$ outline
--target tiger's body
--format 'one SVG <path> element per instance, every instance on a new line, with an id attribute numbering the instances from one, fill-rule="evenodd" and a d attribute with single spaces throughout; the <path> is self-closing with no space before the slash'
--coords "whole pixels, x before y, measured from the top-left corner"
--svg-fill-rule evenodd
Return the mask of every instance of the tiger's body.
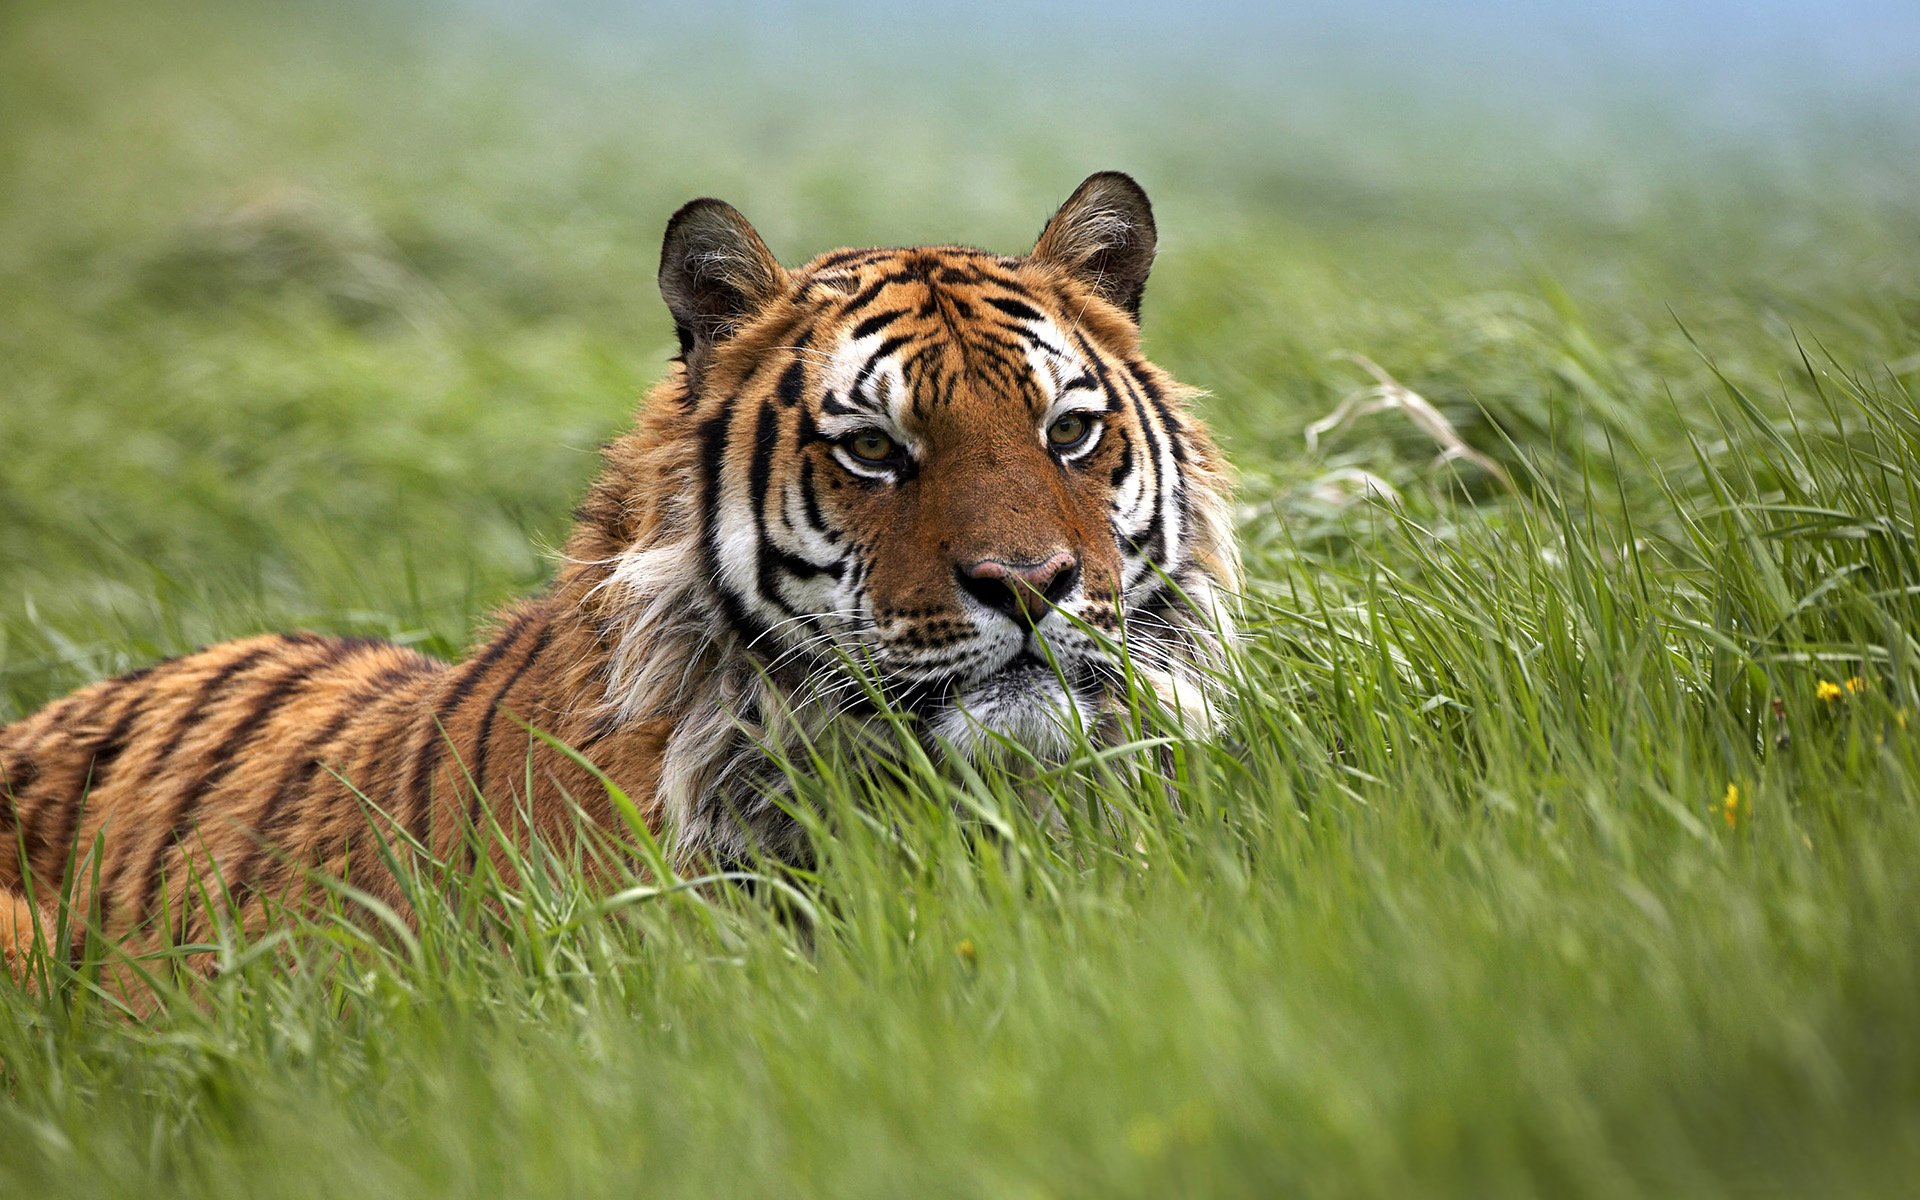
<path id="1" fill-rule="evenodd" d="M 871 713 L 861 677 L 872 678 L 943 752 L 975 754 L 1003 737 L 1058 755 L 1078 732 L 1111 733 L 1118 640 L 1168 703 L 1211 720 L 1209 671 L 1231 633 L 1219 608 L 1236 571 L 1223 464 L 1185 405 L 1188 392 L 1140 356 L 1136 319 L 1155 237 L 1146 198 L 1127 177 L 1106 173 L 1083 183 L 1025 258 L 954 247 L 831 252 L 792 272 L 781 267 L 734 209 L 696 200 L 669 223 L 660 278 L 683 350 L 628 434 L 609 444 L 549 590 L 506 611 L 465 661 L 449 665 L 385 643 L 292 634 L 227 643 L 83 689 L 0 731 L 0 835 L 18 848 L 0 857 L 0 938 L 17 958 L 64 890 L 106 936 L 136 946 L 202 938 L 223 913 L 255 932 L 310 868 L 343 875 L 403 912 L 398 882 L 378 868 L 380 844 L 406 836 L 456 862 L 490 823 L 514 838 L 567 839 L 579 820 L 615 821 L 606 792 L 588 770 L 526 730 L 531 725 L 585 755 L 632 796 L 682 861 L 800 852 L 798 825 L 765 795 L 767 741 Z M 378 831 L 368 801 L 399 828 Z"/>

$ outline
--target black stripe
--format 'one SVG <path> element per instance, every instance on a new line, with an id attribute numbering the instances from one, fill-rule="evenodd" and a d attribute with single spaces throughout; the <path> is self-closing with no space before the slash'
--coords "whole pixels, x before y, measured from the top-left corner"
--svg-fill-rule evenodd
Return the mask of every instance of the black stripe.
<path id="1" fill-rule="evenodd" d="M 87 774 L 83 778 L 81 790 L 77 795 L 49 799 L 48 806 L 60 805 L 58 831 L 42 836 L 37 828 L 28 832 L 29 864 L 33 863 L 36 851 L 50 849 L 54 857 L 50 864 L 36 868 L 41 878 L 49 879 L 63 873 L 86 801 L 93 794 L 101 790 L 108 771 L 127 749 L 133 730 L 144 710 L 145 695 L 134 698 L 112 728 L 91 746 Z"/>
<path id="2" fill-rule="evenodd" d="M 488 755 L 493 727 L 500 707 L 531 665 L 546 650 L 551 632 L 551 625 L 543 625 L 532 647 L 493 696 L 484 713 L 482 725 L 473 754 L 473 794 L 469 807 L 467 827 L 473 837 L 469 850 L 468 867 L 470 873 L 476 865 L 479 840 L 479 829 L 484 793 Z"/>
<path id="3" fill-rule="evenodd" d="M 803 362 L 796 358 L 783 372 L 776 388 L 776 394 L 781 404 L 786 407 L 798 406 L 804 395 L 805 370 Z"/>
<path id="4" fill-rule="evenodd" d="M 860 393 L 864 390 L 869 379 L 882 360 L 912 340 L 910 335 L 895 335 L 882 342 L 864 363 L 850 389 L 850 398 L 858 400 Z"/>
<path id="5" fill-rule="evenodd" d="M 14 836 L 21 810 L 20 806 L 27 792 L 38 778 L 39 768 L 31 758 L 25 758 L 10 766 L 0 762 L 0 805 L 0 843 L 0 855 L 12 856 L 16 849 Z"/>
<path id="6" fill-rule="evenodd" d="M 1040 350 L 1060 358 L 1070 358 L 1068 350 L 1064 347 L 1058 345 L 1036 330 L 1024 326 L 1016 328 L 1016 334 L 1027 346 Z"/>
<path id="7" fill-rule="evenodd" d="M 55 868 L 63 869 L 85 797 L 99 789 L 107 771 L 128 747 L 133 729 L 152 693 L 143 690 L 131 699 L 111 730 L 93 743 L 89 753 L 89 763 L 80 794 L 62 799 L 69 801 L 62 810 L 62 832 L 50 838 L 35 836 L 29 829 L 22 839 L 33 839 L 28 851 L 28 867 L 47 875 L 46 867 L 33 867 L 33 860 L 39 850 L 51 845 L 56 850 Z M 106 682 L 116 685 L 133 685 L 189 659 L 189 655 L 176 655 L 122 674 Z M 51 725 L 64 723 L 67 712 L 80 698 L 76 693 L 46 712 Z M 105 691 L 96 709 L 81 724 L 90 723 L 94 716 L 125 694 L 127 687 L 116 686 Z M 49 804 L 60 803 L 59 799 L 49 798 Z"/>
<path id="8" fill-rule="evenodd" d="M 797 446 L 803 447 L 818 442 L 831 443 L 834 439 L 824 437 L 820 432 L 816 419 L 809 409 L 802 407 L 796 415 L 795 441 Z"/>
<path id="9" fill-rule="evenodd" d="M 818 270 L 870 259 L 882 251 L 862 248 L 841 250 L 827 255 L 818 260 L 814 265 Z"/>
<path id="10" fill-rule="evenodd" d="M 1008 297 L 988 296 L 984 298 L 988 304 L 1017 319 L 1027 321 L 1039 321 L 1043 319 L 1043 314 L 1031 306 L 1019 300 Z"/>
<path id="11" fill-rule="evenodd" d="M 180 748 L 180 742 L 204 714 L 208 702 L 224 690 L 236 675 L 267 656 L 265 649 L 256 649 L 233 660 L 203 680 L 166 737 L 152 768 L 153 776 L 164 776 L 167 763 Z M 112 877 L 102 883 L 102 906 L 106 907 L 118 895 L 132 868 L 132 855 L 124 853 Z M 152 876 L 171 847 L 167 841 L 161 841 L 148 864 L 148 876 Z M 152 903 L 152 895 L 147 895 L 128 919 L 137 923 Z M 192 795 L 185 795 L 175 807 L 175 818 L 179 818 L 179 810 L 192 802 Z"/>
<path id="12" fill-rule="evenodd" d="M 111 767 L 125 753 L 150 693 L 141 693 L 132 698 L 112 728 L 92 744 L 87 772 L 79 795 L 65 799 L 59 832 L 46 839 L 56 855 L 50 868 L 40 868 L 39 878 L 50 879 L 58 871 L 62 895 L 69 895 L 74 882 L 65 878 L 66 865 L 73 860 L 74 843 L 87 800 L 102 788 Z M 77 968 L 85 949 L 88 926 L 87 920 L 77 919 L 73 921 L 68 953 L 69 965 Z M 129 684 L 141 682 L 155 671 L 179 660 L 169 659 L 118 677 L 114 682 Z M 96 904 L 104 903 L 96 896 Z"/>
<path id="13" fill-rule="evenodd" d="M 312 678 L 315 670 L 323 668 L 332 659 L 324 658 L 317 662 L 302 662 L 258 695 L 244 718 L 234 726 L 212 757 L 212 762 L 195 785 L 189 787 L 181 796 L 175 808 L 170 833 L 155 855 L 141 911 L 145 911 L 161 885 L 168 849 L 183 844 L 196 826 L 199 808 L 240 761 L 240 751 L 286 702 L 298 687 Z M 183 895 L 177 941 L 184 941 L 191 907 Z"/>
<path id="14" fill-rule="evenodd" d="M 1184 430 L 1182 423 L 1172 411 L 1159 389 L 1152 381 L 1143 364 L 1131 363 L 1128 367 L 1128 376 L 1144 393 L 1167 432 L 1169 447 L 1177 464 L 1184 465 L 1188 462 L 1187 450 L 1183 438 L 1179 436 Z"/>
<path id="15" fill-rule="evenodd" d="M 799 579 L 808 579 L 823 575 L 830 576 L 838 582 L 844 574 L 844 564 L 836 560 L 822 565 L 774 546 L 770 547 L 778 568 Z M 788 611 L 794 611 L 789 606 Z"/>
<path id="16" fill-rule="evenodd" d="M 182 844 L 197 824 L 196 811 L 240 761 L 240 751 L 287 701 L 296 688 L 312 679 L 316 670 L 324 668 L 331 658 L 318 663 L 304 665 L 275 683 L 258 698 L 245 720 L 232 731 L 216 755 L 216 762 L 203 776 L 199 784 L 184 797 L 183 811 L 169 839 L 174 846 Z M 183 899 L 175 943 L 185 943 L 192 909 Z M 151 888 L 157 888 L 160 882 L 155 878 Z M 164 853 L 160 870 L 164 873 Z M 187 852 L 183 849 L 183 862 Z"/>
<path id="17" fill-rule="evenodd" d="M 813 494 L 813 457 L 802 450 L 799 454 L 799 479 L 780 493 L 778 514 L 781 527 L 789 534 L 804 532 L 824 539 L 831 545 L 838 543 L 838 535 L 823 525 Z M 780 568 L 797 578 L 805 579 L 824 574 L 840 580 L 844 571 L 844 564 L 834 557 L 824 564 L 817 564 L 802 555 L 788 552 L 775 540 L 770 543 Z M 805 422 L 795 436 L 801 447 L 805 446 Z M 792 507 L 797 496 L 800 507 L 797 521 Z"/>
<path id="18" fill-rule="evenodd" d="M 1141 399 L 1143 392 L 1151 401 L 1155 416 L 1160 418 L 1174 466 L 1164 479 L 1159 479 L 1165 493 L 1170 493 L 1173 505 L 1180 517 L 1179 531 L 1186 532 L 1187 503 L 1183 470 L 1186 460 L 1182 439 L 1176 433 L 1177 428 L 1156 389 L 1129 370 L 1118 373 L 1125 383 L 1143 426 L 1147 424 L 1146 405 Z M 1165 502 L 1159 502 L 1155 509 L 1155 525 L 1159 527 L 1163 549 L 1159 563 L 1165 569 L 1170 569 L 1179 561 L 1175 543 L 1175 527 L 1164 522 Z M 1156 476 L 1160 465 L 1156 457 Z"/>
<path id="19" fill-rule="evenodd" d="M 754 451 L 750 466 L 749 489 L 756 535 L 754 574 L 760 598 L 771 603 L 786 615 L 799 615 L 781 594 L 774 573 L 774 557 L 767 552 L 773 550 L 766 513 L 771 487 L 771 470 L 773 457 L 778 445 L 778 422 L 773 408 L 762 405 L 756 423 Z"/>
<path id="20" fill-rule="evenodd" d="M 367 710 L 366 706 L 388 694 L 394 686 L 423 672 L 426 664 L 411 664 L 386 668 L 342 702 L 321 731 L 303 745 L 254 824 L 256 846 L 248 856 L 239 860 L 225 872 L 228 893 L 236 910 L 258 889 L 254 869 L 261 857 L 279 846 L 280 835 L 301 810 L 288 804 L 296 793 L 304 790 L 323 762 L 322 755 L 354 719 Z"/>
<path id="21" fill-rule="evenodd" d="M 869 305 L 887 285 L 894 281 L 889 278 L 882 278 L 872 283 L 848 300 L 842 311 L 844 315 L 849 316 Z"/>
<path id="22" fill-rule="evenodd" d="M 198 688 L 169 732 L 152 770 L 154 777 L 163 777 L 167 765 L 192 727 L 205 718 L 205 709 L 236 677 L 269 653 L 263 648 L 250 651 L 213 672 Z M 166 854 L 171 848 L 171 839 L 162 839 L 151 856 L 144 873 L 146 880 L 139 902 L 130 915 L 130 921 L 136 923 L 149 912 L 157 885 L 155 881 Z M 123 858 L 110 884 L 106 885 L 102 907 L 121 892 L 131 868 L 131 854 Z M 171 828 L 177 822 L 194 797 L 190 794 L 177 801 L 168 823 Z"/>
<path id="23" fill-rule="evenodd" d="M 972 344 L 987 346 L 1024 359 L 1028 351 L 1034 347 L 1058 353 L 1045 339 L 1026 335 L 1022 328 L 1016 337 L 999 334 L 992 326 L 979 326 L 970 331 L 968 339 Z"/>
<path id="24" fill-rule="evenodd" d="M 1109 484 L 1111 488 L 1118 489 L 1125 481 L 1126 477 L 1133 469 L 1134 463 L 1132 441 L 1122 435 L 1117 438 L 1120 449 L 1120 458 L 1110 475 Z"/>
<path id="25" fill-rule="evenodd" d="M 1137 391 L 1129 385 L 1127 393 L 1133 404 L 1137 422 L 1146 445 L 1146 460 L 1155 475 L 1149 525 L 1140 537 L 1127 539 L 1134 553 L 1151 561 L 1149 548 L 1156 539 L 1166 542 L 1163 525 L 1161 491 L 1157 477 L 1161 466 L 1158 438 Z M 1107 367 L 1081 333 L 1076 330 L 1072 335 L 1102 386 L 1111 395 L 1117 395 Z"/>
<path id="26" fill-rule="evenodd" d="M 801 475 L 799 485 L 804 516 L 812 529 L 831 544 L 838 544 L 841 539 L 840 533 L 828 524 L 819 506 L 815 473 L 815 465 L 812 455 L 804 455 L 801 461 Z"/>
<path id="27" fill-rule="evenodd" d="M 901 318 L 909 315 L 908 310 L 902 309 L 895 309 L 868 317 L 855 326 L 849 335 L 849 340 L 858 341 L 877 333 Z"/>
<path id="28" fill-rule="evenodd" d="M 1186 472 L 1190 459 L 1184 426 L 1148 373 L 1144 363 L 1129 363 L 1129 375 L 1145 394 L 1154 411 L 1161 421 L 1175 468 L 1167 482 L 1177 516 L 1179 535 L 1190 543 L 1193 537 L 1192 499 Z M 1173 543 L 1173 531 L 1169 528 L 1166 549 L 1168 564 L 1178 560 Z"/>
<path id="29" fill-rule="evenodd" d="M 238 722 L 212 756 L 212 762 L 196 786 L 189 788 L 182 800 L 188 802 L 202 799 L 239 763 L 239 752 L 246 743 L 279 709 L 298 686 L 312 677 L 313 671 L 324 663 L 301 663 L 258 695 L 244 718 Z"/>
<path id="30" fill-rule="evenodd" d="M 25 759 L 9 767 L 0 762 L 0 779 L 9 793 L 17 795 L 29 789 L 38 777 L 39 769 L 35 762 L 30 759 Z"/>
<path id="31" fill-rule="evenodd" d="M 699 430 L 704 487 L 702 500 L 704 529 L 701 541 L 702 567 L 705 577 L 713 582 L 713 591 L 732 627 L 750 644 L 766 631 L 764 624 L 746 610 L 740 600 L 723 582 L 718 547 L 718 518 L 727 443 L 728 425 L 733 403 L 731 398 L 721 412 L 701 423 Z"/>
<path id="32" fill-rule="evenodd" d="M 970 321 L 974 319 L 974 307 L 959 296 L 947 291 L 938 293 L 944 312 L 961 321 Z M 956 277 L 956 272 L 946 271 L 941 273 L 944 282 L 970 283 L 974 281 L 970 274 L 965 277 Z"/>
<path id="33" fill-rule="evenodd" d="M 482 723 L 473 752 L 471 772 L 476 795 L 483 793 L 486 774 L 486 760 L 495 716 L 498 708 L 510 689 L 515 685 L 533 658 L 543 650 L 550 633 L 550 627 L 543 627 L 535 645 L 488 702 L 483 710 Z M 513 631 L 515 641 L 525 628 L 524 624 Z"/>
<path id="34" fill-rule="evenodd" d="M 425 741 L 417 755 L 409 787 L 399 801 L 407 805 L 409 813 L 403 824 L 412 837 L 430 850 L 432 773 L 438 762 L 446 725 L 465 702 L 480 679 L 518 639 L 530 621 L 530 613 L 520 613 L 509 628 L 481 653 L 460 669 L 447 694 L 436 708 L 423 733 Z"/>

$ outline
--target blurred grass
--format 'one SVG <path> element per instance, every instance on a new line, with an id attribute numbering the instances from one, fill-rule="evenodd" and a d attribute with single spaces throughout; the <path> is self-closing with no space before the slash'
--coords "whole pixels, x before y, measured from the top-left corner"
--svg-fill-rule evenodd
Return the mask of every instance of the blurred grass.
<path id="1" fill-rule="evenodd" d="M 0 16 L 0 720 L 109 672 L 217 639 L 290 626 L 387 635 L 455 654 L 488 608 L 537 584 L 595 457 L 672 350 L 652 279 L 663 217 L 692 194 L 727 196 L 793 261 L 837 245 L 960 239 L 1016 251 L 1086 171 L 1124 166 L 1154 193 L 1166 242 L 1147 306 L 1149 351 L 1194 384 L 1242 473 L 1250 613 L 1244 695 L 1225 744 L 1181 750 L 1180 799 L 1078 770 L 1110 815 L 1049 840 L 998 784 L 820 771 L 810 785 L 838 832 L 811 896 L 824 921 L 806 946 L 749 898 L 681 896 L 602 920 L 565 871 L 528 890 L 504 942 L 430 910 L 415 954 L 319 922 L 141 1028 L 107 1017 L 74 979 L 52 996 L 0 992 L 0 1191 L 22 1195 L 711 1194 L 1901 1194 L 1920 1165 L 1920 898 L 1916 689 L 1920 201 L 1897 185 L 1913 139 L 1897 121 L 1812 125 L 1777 143 L 1726 145 L 1636 111 L 1557 140 L 1523 118 L 1387 94 L 1348 107 L 1304 90 L 985 78 L 823 57 L 781 72 L 683 21 L 614 48 L 538 39 L 466 11 L 26 4 Z M 1433 469 L 1434 444 L 1395 413 L 1365 417 L 1306 452 L 1303 429 L 1368 379 L 1339 354 L 1362 352 L 1426 398 L 1517 481 L 1512 493 L 1472 466 Z M 1006 823 L 1007 846 L 983 851 L 955 805 Z M 1394 488 L 1399 505 L 1354 499 L 1355 469 Z"/>

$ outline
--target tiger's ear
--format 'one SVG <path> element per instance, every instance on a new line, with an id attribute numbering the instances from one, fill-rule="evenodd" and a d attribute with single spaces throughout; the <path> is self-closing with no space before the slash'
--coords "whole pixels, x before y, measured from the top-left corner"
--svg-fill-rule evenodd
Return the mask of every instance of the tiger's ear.
<path id="1" fill-rule="evenodd" d="M 1098 295 L 1138 318 L 1144 288 L 1156 250 L 1157 236 L 1149 199 L 1142 188 L 1127 174 L 1107 170 L 1084 180 L 1048 223 L 1031 253 L 1031 259 L 1058 265 Z"/>
<path id="2" fill-rule="evenodd" d="M 789 277 L 743 214 L 721 200 L 707 198 L 688 202 L 671 217 L 666 228 L 658 277 L 660 290 L 676 324 L 682 356 L 688 357 L 730 336 L 766 304 L 786 291 Z"/>

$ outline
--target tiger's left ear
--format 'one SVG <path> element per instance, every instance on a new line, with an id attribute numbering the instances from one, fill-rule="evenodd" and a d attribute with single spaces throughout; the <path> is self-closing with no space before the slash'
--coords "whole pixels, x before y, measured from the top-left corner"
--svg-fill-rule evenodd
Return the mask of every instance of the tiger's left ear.
<path id="1" fill-rule="evenodd" d="M 1030 256 L 1034 260 L 1059 266 L 1095 293 L 1138 319 L 1144 288 L 1156 250 L 1157 236 L 1149 199 L 1138 183 L 1125 173 L 1110 171 L 1095 174 L 1085 179 L 1044 228 Z"/>

